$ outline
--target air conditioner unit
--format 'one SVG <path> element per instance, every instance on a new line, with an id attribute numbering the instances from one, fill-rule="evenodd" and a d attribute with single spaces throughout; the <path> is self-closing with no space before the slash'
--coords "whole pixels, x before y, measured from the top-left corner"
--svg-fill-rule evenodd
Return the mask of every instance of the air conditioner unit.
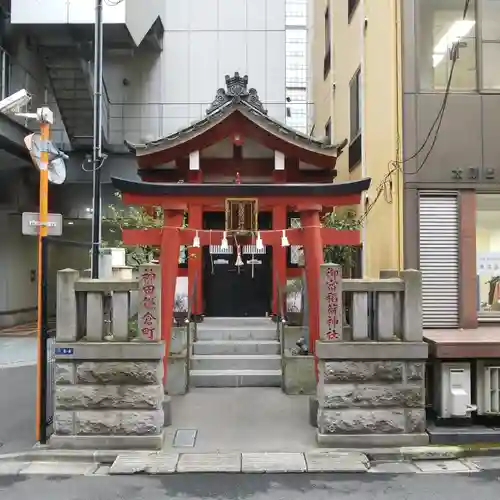
<path id="1" fill-rule="evenodd" d="M 436 371 L 436 377 L 439 384 L 439 391 L 435 400 L 434 408 L 440 418 L 461 418 L 466 419 L 471 417 L 471 412 L 476 410 L 476 406 L 471 404 L 471 372 L 469 363 L 436 363 L 435 367 Z"/>
<path id="2" fill-rule="evenodd" d="M 500 415 L 500 366 L 488 366 L 483 363 L 479 362 L 477 368 L 477 383 L 478 405 L 478 415 Z"/>

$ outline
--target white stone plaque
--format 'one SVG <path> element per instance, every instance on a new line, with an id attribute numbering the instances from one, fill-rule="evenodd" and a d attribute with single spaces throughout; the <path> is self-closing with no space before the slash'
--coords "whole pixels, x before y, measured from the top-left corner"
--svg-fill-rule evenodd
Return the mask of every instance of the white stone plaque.
<path id="1" fill-rule="evenodd" d="M 342 266 L 334 264 L 326 264 L 321 266 L 320 277 L 320 340 L 342 341 L 343 316 L 342 289 Z"/>
<path id="2" fill-rule="evenodd" d="M 161 339 L 161 269 L 160 265 L 153 264 L 139 266 L 139 297 L 138 320 L 139 335 L 143 340 L 156 341 Z"/>

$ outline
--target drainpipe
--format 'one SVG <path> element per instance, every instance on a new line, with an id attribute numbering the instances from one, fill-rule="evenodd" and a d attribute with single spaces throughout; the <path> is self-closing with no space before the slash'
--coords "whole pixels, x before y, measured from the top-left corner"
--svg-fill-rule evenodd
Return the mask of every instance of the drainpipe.
<path id="1" fill-rule="evenodd" d="M 360 51 L 361 55 L 360 68 L 360 116 L 362 136 L 361 139 L 361 148 L 362 152 L 361 165 L 361 177 L 363 178 L 367 177 L 365 142 L 366 133 L 365 126 L 365 21 L 365 0 L 361 0 L 359 7 L 360 11 L 361 20 L 362 18 L 360 37 Z M 365 276 L 367 267 L 366 236 L 366 220 L 361 229 L 362 255 L 362 266 L 363 276 Z"/>
<path id="2" fill-rule="evenodd" d="M 94 47 L 94 110 L 92 164 L 93 166 L 93 198 L 92 243 L 91 276 L 93 280 L 99 278 L 99 260 L 102 224 L 101 223 L 101 210 L 102 206 L 101 193 L 102 142 L 102 99 L 103 89 L 102 66 L 103 38 L 103 19 L 102 15 L 103 7 L 103 0 L 96 0 L 95 30 Z"/>
<path id="3" fill-rule="evenodd" d="M 401 8 L 399 5 L 399 0 L 393 0 L 394 18 L 395 53 L 396 107 L 396 161 L 401 161 L 403 156 L 402 145 L 403 136 L 401 119 L 402 111 L 402 86 L 403 82 L 402 75 L 402 53 L 401 55 L 402 45 Z M 396 173 L 396 193 L 397 227 L 396 231 L 397 239 L 397 251 L 398 271 L 404 268 L 404 246 L 403 223 L 403 207 L 404 185 L 404 173 L 397 168 Z M 403 170 L 405 165 L 399 164 Z"/>

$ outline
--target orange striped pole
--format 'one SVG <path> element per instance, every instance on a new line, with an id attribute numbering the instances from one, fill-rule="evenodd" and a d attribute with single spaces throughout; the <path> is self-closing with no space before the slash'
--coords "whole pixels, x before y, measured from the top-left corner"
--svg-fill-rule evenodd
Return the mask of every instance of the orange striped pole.
<path id="1" fill-rule="evenodd" d="M 37 389 L 36 412 L 36 439 L 40 442 L 40 431 L 41 427 L 46 422 L 41 422 L 42 418 L 41 412 L 42 386 L 47 381 L 42 380 L 42 356 L 43 350 L 42 343 L 44 342 L 42 328 L 42 285 L 43 281 L 42 270 L 42 240 L 47 234 L 48 210 L 48 167 L 49 161 L 48 146 L 48 142 L 50 138 L 50 124 L 46 122 L 42 121 L 40 125 L 41 135 L 40 170 L 39 201 L 39 224 L 38 255 L 37 280 L 37 350 L 38 354 L 37 371 Z"/>

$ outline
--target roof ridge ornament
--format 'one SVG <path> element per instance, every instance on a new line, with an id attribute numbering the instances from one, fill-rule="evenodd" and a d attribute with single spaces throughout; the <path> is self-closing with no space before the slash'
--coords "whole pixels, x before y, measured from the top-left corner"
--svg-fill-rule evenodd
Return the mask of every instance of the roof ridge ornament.
<path id="1" fill-rule="evenodd" d="M 245 102 L 255 109 L 267 115 L 267 112 L 259 98 L 257 90 L 253 88 L 248 89 L 248 75 L 240 76 L 239 72 L 235 72 L 233 76 L 225 75 L 226 89 L 220 88 L 217 91 L 215 99 L 206 111 L 207 115 L 209 115 L 219 110 L 228 103 L 236 103 Z"/>

